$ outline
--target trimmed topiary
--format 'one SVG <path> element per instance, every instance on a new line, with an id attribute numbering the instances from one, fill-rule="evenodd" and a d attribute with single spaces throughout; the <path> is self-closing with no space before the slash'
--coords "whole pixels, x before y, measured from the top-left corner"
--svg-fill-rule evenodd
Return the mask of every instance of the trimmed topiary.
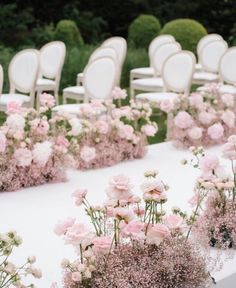
<path id="1" fill-rule="evenodd" d="M 165 25 L 161 31 L 160 34 L 169 34 L 175 37 L 176 41 L 178 41 L 181 45 L 183 50 L 189 50 L 195 53 L 196 53 L 197 44 L 202 37 L 208 34 L 207 33 L 207 32 L 203 25 L 196 21 L 191 19 L 177 19 L 172 21 L 171 21 L 166 24 Z"/>
<path id="2" fill-rule="evenodd" d="M 85 43 L 84 42 L 79 30 L 79 29 L 74 21 L 70 20 L 60 20 L 57 24 L 55 32 L 55 40 L 60 40 L 64 42 L 68 47 L 81 46 Z"/>
<path id="3" fill-rule="evenodd" d="M 130 24 L 129 29 L 128 36 L 128 40 L 129 44 L 137 48 L 148 48 L 148 46 L 153 39 L 158 35 L 161 29 L 161 26 L 159 21 L 155 16 L 151 15 L 140 15 Z"/>

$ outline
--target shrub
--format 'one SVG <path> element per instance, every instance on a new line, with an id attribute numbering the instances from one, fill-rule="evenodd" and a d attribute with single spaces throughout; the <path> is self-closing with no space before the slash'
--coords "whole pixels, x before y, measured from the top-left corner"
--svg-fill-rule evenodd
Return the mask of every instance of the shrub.
<path id="1" fill-rule="evenodd" d="M 79 29 L 74 21 L 70 20 L 60 20 L 57 24 L 55 32 L 55 40 L 60 40 L 64 42 L 68 47 L 82 46 L 84 43 L 80 33 Z"/>
<path id="2" fill-rule="evenodd" d="M 196 21 L 191 19 L 178 19 L 171 21 L 166 24 L 165 25 L 161 31 L 160 34 L 169 34 L 175 37 L 176 41 L 177 41 L 181 44 L 182 48 L 182 49 L 189 50 L 195 53 L 196 53 L 196 50 L 197 44 L 201 38 L 207 34 L 207 32 L 203 25 Z"/>
<path id="3" fill-rule="evenodd" d="M 9 88 L 8 71 L 8 67 L 11 60 L 14 55 L 15 55 L 16 51 L 15 51 L 11 48 L 3 47 L 5 46 L 0 45 L 0 64 L 2 65 L 4 73 L 3 94 L 4 93 L 9 93 Z"/>
<path id="4" fill-rule="evenodd" d="M 44 26 L 39 26 L 39 25 L 32 29 L 31 38 L 36 47 L 40 47 L 39 48 L 45 44 L 54 40 L 55 29 L 53 23 L 49 23 L 51 24 L 47 24 Z"/>
<path id="5" fill-rule="evenodd" d="M 230 31 L 231 36 L 229 37 L 228 41 L 230 46 L 236 46 L 236 22 L 233 27 Z"/>
<path id="6" fill-rule="evenodd" d="M 133 47 L 147 48 L 148 46 L 152 40 L 154 38 L 159 34 L 161 27 L 159 20 L 154 16 L 150 15 L 140 15 L 131 23 L 129 27 L 128 37 L 128 41 Z"/>

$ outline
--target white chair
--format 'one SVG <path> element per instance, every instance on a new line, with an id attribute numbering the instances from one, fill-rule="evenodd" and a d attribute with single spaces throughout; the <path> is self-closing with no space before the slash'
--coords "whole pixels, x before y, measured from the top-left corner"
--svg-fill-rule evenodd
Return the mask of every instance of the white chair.
<path id="1" fill-rule="evenodd" d="M 111 98 L 112 92 L 114 88 L 116 83 L 117 72 L 116 63 L 112 58 L 108 57 L 102 57 L 89 62 L 84 71 L 83 81 L 84 85 L 84 93 L 86 101 L 98 99 L 99 100 L 105 100 Z M 81 107 L 86 104 L 65 104 L 63 105 L 57 106 L 52 110 L 57 113 L 59 112 L 73 114 L 78 114 Z"/>
<path id="2" fill-rule="evenodd" d="M 164 85 L 165 92 L 155 93 L 143 93 L 136 96 L 137 101 L 138 100 L 151 102 L 153 104 L 158 107 L 158 106 L 162 100 L 167 99 L 172 100 L 178 96 L 178 93 L 182 93 L 188 95 L 190 91 L 193 74 L 195 69 L 196 59 L 193 53 L 188 51 L 180 51 L 168 57 L 163 65 L 162 74 Z"/>
<path id="3" fill-rule="evenodd" d="M 58 94 L 60 84 L 61 74 L 65 59 L 66 49 L 65 44 L 60 41 L 54 41 L 46 44 L 40 50 L 40 73 L 36 88 L 37 94 L 37 104 L 39 105 L 40 96 L 43 91 L 53 91 L 57 105 L 59 103 Z"/>
<path id="4" fill-rule="evenodd" d="M 35 96 L 36 82 L 38 78 L 39 68 L 39 52 L 34 49 L 25 49 L 15 55 L 11 61 L 9 65 L 8 72 L 10 84 L 10 92 L 7 94 L 2 94 L 0 98 L 0 111 L 6 111 L 7 105 L 9 102 L 14 101 L 19 102 L 22 106 L 29 107 L 34 107 L 34 100 Z M 23 94 L 17 93 L 17 91 L 21 92 Z M 29 96 L 25 95 L 25 94 L 29 94 Z"/>
<path id="5" fill-rule="evenodd" d="M 204 71 L 202 72 L 195 72 L 193 78 L 193 83 L 201 85 L 210 82 L 214 82 L 218 81 L 219 77 L 218 73 L 219 67 L 219 62 L 223 54 L 224 54 L 228 47 L 227 43 L 223 40 L 215 40 L 217 41 L 212 41 L 207 44 L 201 49 L 200 54 L 200 62 Z"/>
<path id="6" fill-rule="evenodd" d="M 130 72 L 130 84 L 134 79 L 147 78 L 154 77 L 154 70 L 152 62 L 153 54 L 157 48 L 161 46 L 163 44 L 174 42 L 175 42 L 175 38 L 171 35 L 161 35 L 156 37 L 151 41 L 151 42 L 149 46 L 148 52 L 150 67 L 145 67 L 132 69 Z"/>
<path id="7" fill-rule="evenodd" d="M 171 42 L 173 43 L 169 43 L 163 44 L 157 48 L 153 54 L 153 64 L 152 62 L 154 69 L 154 77 L 134 80 L 131 83 L 131 98 L 135 97 L 135 90 L 138 90 L 152 92 L 157 92 L 162 91 L 164 86 L 162 78 L 160 77 L 163 65 L 163 64 L 168 57 L 173 54 L 180 51 L 182 49 L 181 48 L 180 44 L 176 42 Z"/>
<path id="8" fill-rule="evenodd" d="M 196 69 L 196 71 L 201 71 L 203 69 L 201 64 L 200 61 L 200 54 L 203 47 L 207 44 L 213 41 L 222 40 L 223 40 L 222 36 L 218 34 L 207 34 L 207 35 L 201 38 L 197 45 L 197 52 L 198 58 L 198 62 L 195 67 Z"/>
<path id="9" fill-rule="evenodd" d="M 118 58 L 117 53 L 115 49 L 111 47 L 99 47 L 93 52 L 89 58 L 89 61 L 87 62 L 90 62 L 98 58 L 103 57 L 111 57 L 116 61 L 118 61 Z M 83 81 L 83 72 L 78 74 L 77 75 L 77 86 L 78 86 L 82 85 Z M 72 99 L 74 99 L 73 97 Z"/>
<path id="10" fill-rule="evenodd" d="M 63 104 L 66 104 L 68 99 L 72 99 L 77 101 L 78 102 L 82 101 L 86 103 L 86 99 L 84 98 L 85 94 L 85 90 L 83 86 L 77 85 L 79 86 L 71 86 L 64 89 L 63 90 Z M 109 57 L 113 59 L 116 64 L 118 60 L 116 51 L 113 48 L 109 47 L 101 47 L 97 49 L 96 49 L 92 55 L 91 56 L 88 63 L 89 63 L 97 59 L 104 57 Z M 118 71 L 116 76 L 117 78 L 118 76 Z M 85 73 L 80 73 L 83 74 L 82 76 L 82 78 L 84 74 Z M 116 77 L 116 81 L 117 83 L 117 79 Z"/>
<path id="11" fill-rule="evenodd" d="M 104 47 L 111 47 L 117 52 L 118 62 L 118 73 L 116 85 L 119 86 L 120 86 L 120 82 L 123 65 L 126 57 L 127 49 L 127 44 L 126 40 L 122 37 L 115 36 L 117 37 L 112 37 L 107 39 L 103 42 L 101 46 Z"/>

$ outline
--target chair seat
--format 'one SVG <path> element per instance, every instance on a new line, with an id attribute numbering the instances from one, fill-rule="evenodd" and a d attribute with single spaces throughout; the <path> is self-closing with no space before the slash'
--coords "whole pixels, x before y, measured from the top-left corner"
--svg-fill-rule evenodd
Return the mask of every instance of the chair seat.
<path id="1" fill-rule="evenodd" d="M 153 91 L 158 90 L 164 86 L 163 81 L 160 77 L 155 77 L 157 78 L 149 78 L 133 80 L 131 83 L 132 88 L 136 89 L 137 90 L 155 90 Z"/>
<path id="2" fill-rule="evenodd" d="M 199 71 L 203 69 L 201 64 L 200 63 L 196 63 L 195 68 L 195 70 Z"/>
<path id="3" fill-rule="evenodd" d="M 86 92 L 85 91 L 83 86 L 70 86 L 72 87 L 68 87 L 64 89 L 63 90 L 63 95 L 64 93 L 69 94 L 82 95 Z"/>
<path id="4" fill-rule="evenodd" d="M 138 68 L 132 69 L 130 73 L 131 73 L 132 78 L 140 78 L 144 77 L 142 78 L 152 77 L 154 74 L 154 69 L 151 67 L 141 67 L 143 68 Z"/>
<path id="5" fill-rule="evenodd" d="M 193 76 L 193 80 L 203 81 L 207 81 L 211 82 L 213 81 L 217 81 L 219 77 L 216 74 L 207 72 L 195 72 Z"/>
<path id="6" fill-rule="evenodd" d="M 236 94 L 236 86 L 230 85 L 222 85 L 219 90 L 220 93 L 223 94 Z"/>
<path id="7" fill-rule="evenodd" d="M 84 104 L 63 104 L 65 105 L 60 105 L 56 106 L 51 110 L 54 112 L 58 112 L 70 114 L 78 114 L 80 112 L 81 106 L 82 105 Z"/>
<path id="8" fill-rule="evenodd" d="M 162 92 L 158 93 L 142 93 L 137 95 L 136 98 L 139 100 L 146 100 L 150 102 L 160 103 L 161 101 L 166 99 L 171 100 L 176 99 L 174 98 L 178 97 L 178 94 L 169 92 Z"/>
<path id="9" fill-rule="evenodd" d="M 40 78 L 37 80 L 37 84 L 35 85 L 40 86 L 55 86 L 55 81 L 50 79 Z"/>
<path id="10" fill-rule="evenodd" d="M 7 105 L 9 103 L 13 101 L 18 102 L 21 104 L 25 103 L 29 103 L 30 101 L 30 97 L 22 94 L 19 94 L 15 93 L 17 94 L 11 93 L 13 94 L 8 93 L 10 94 L 2 94 L 0 97 L 0 105 Z"/>

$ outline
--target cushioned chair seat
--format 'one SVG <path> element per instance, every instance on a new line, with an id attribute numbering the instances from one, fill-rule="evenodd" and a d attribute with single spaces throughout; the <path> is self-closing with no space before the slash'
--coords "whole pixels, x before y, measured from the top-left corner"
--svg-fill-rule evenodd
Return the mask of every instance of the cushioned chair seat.
<path id="1" fill-rule="evenodd" d="M 56 106 L 51 110 L 54 112 L 59 112 L 73 114 L 78 114 L 81 108 L 81 105 L 83 104 L 66 104 L 62 105 Z"/>
<path id="2" fill-rule="evenodd" d="M 131 70 L 131 74 L 132 78 L 140 78 L 144 77 L 142 78 L 152 77 L 154 74 L 154 69 L 151 67 L 145 67 L 141 68 L 136 68 Z"/>
<path id="3" fill-rule="evenodd" d="M 158 90 L 164 86 L 163 81 L 162 79 L 158 77 L 159 78 L 152 78 L 140 79 L 134 80 L 131 82 L 132 88 L 136 89 L 137 90 L 155 90 L 153 91 Z"/>
<path id="4" fill-rule="evenodd" d="M 195 74 L 194 72 L 193 79 L 193 80 L 204 81 L 210 81 L 208 82 L 217 81 L 218 79 L 218 75 L 214 74 L 215 73 L 203 72 L 196 72 Z"/>
<path id="5" fill-rule="evenodd" d="M 55 85 L 55 81 L 49 79 L 41 78 L 37 80 L 37 86 L 54 86 Z"/>
<path id="6" fill-rule="evenodd" d="M 85 91 L 83 86 L 70 86 L 72 87 L 68 87 L 64 89 L 63 90 L 63 95 L 64 93 L 69 94 L 76 94 L 74 95 L 79 94 L 84 94 Z"/>
<path id="7" fill-rule="evenodd" d="M 222 85 L 219 90 L 221 92 L 219 93 L 226 94 L 236 94 L 236 86 L 230 85 Z"/>
<path id="8" fill-rule="evenodd" d="M 147 100 L 147 101 L 159 103 L 160 102 L 163 100 L 167 99 L 172 100 L 178 96 L 178 94 L 169 92 L 161 92 L 159 93 L 142 93 L 137 95 L 136 98 L 139 100 Z"/>
<path id="9" fill-rule="evenodd" d="M 11 102 L 14 101 L 21 103 L 21 104 L 25 103 L 29 103 L 30 101 L 30 97 L 22 94 L 17 94 L 17 93 L 15 94 L 2 94 L 0 97 L 0 105 L 6 105 Z"/>

